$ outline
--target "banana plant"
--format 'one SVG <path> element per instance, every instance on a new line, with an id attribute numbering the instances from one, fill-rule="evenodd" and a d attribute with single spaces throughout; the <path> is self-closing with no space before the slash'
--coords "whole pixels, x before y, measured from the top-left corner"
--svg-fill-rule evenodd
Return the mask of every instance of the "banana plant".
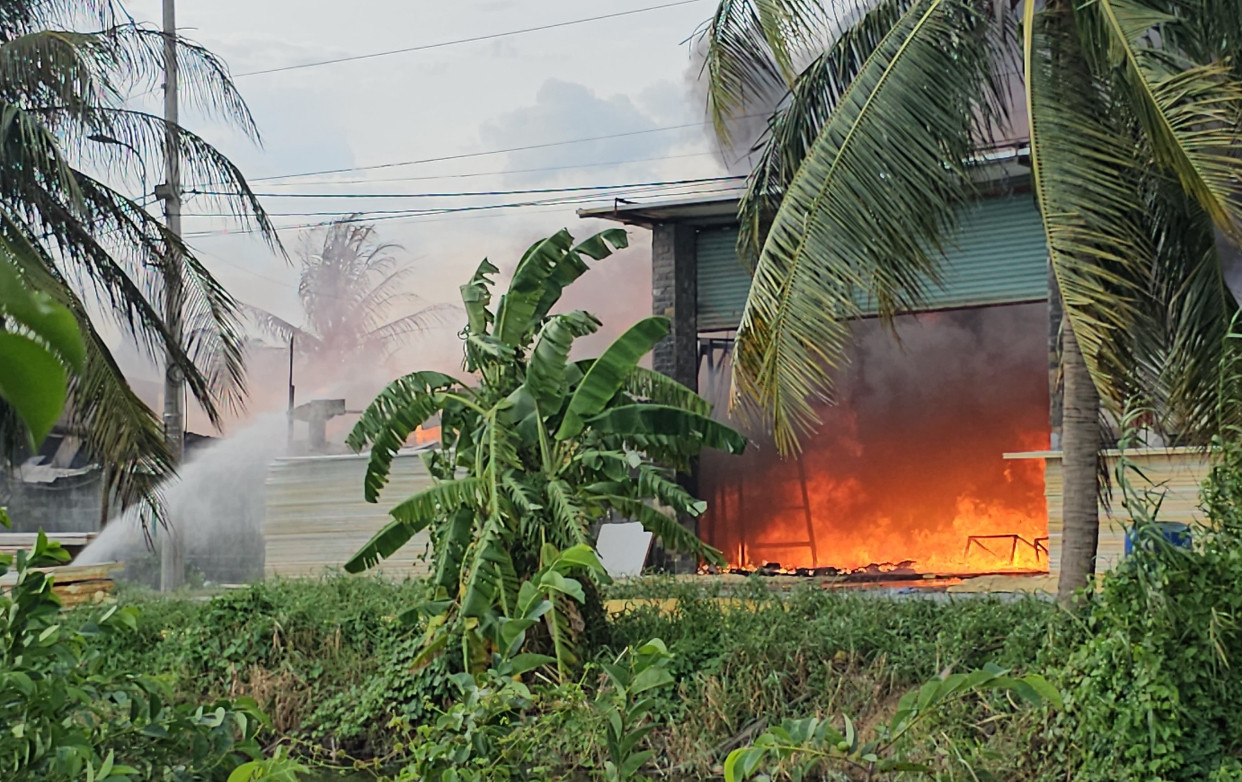
<path id="1" fill-rule="evenodd" d="M 560 551 L 590 545 L 593 524 L 614 515 L 640 522 L 666 547 L 719 563 L 723 558 L 679 523 L 677 517 L 695 517 L 707 507 L 677 483 L 676 472 L 705 447 L 740 453 L 747 443 L 739 433 L 710 417 L 710 404 L 690 389 L 638 364 L 670 330 L 666 318 L 651 317 L 634 324 L 595 359 L 569 360 L 574 341 L 599 329 L 600 321 L 586 311 L 551 313 L 565 288 L 591 268 L 587 260 L 600 261 L 627 244 L 625 231 L 614 228 L 577 243 L 565 229 L 530 246 L 517 265 L 507 290 L 492 307 L 494 265 L 485 259 L 461 290 L 468 322 L 464 330 L 464 364 L 475 383 L 432 371 L 413 372 L 390 383 L 365 410 L 346 441 L 356 451 L 371 448 L 363 489 L 366 500 L 375 503 L 388 480 L 394 457 L 415 428 L 437 416 L 441 426 L 440 448 L 423 456 L 435 484 L 405 499 L 391 509 L 392 520 L 350 559 L 345 569 L 357 573 L 392 555 L 423 529 L 429 531 L 433 549 L 429 601 L 440 623 L 461 638 L 468 668 L 485 665 L 490 655 L 479 628 L 498 617 L 513 617 L 520 599 L 519 585 L 541 570 L 545 543 Z M 561 672 L 574 663 L 575 602 L 562 595 L 544 617 Z M 587 568 L 588 582 L 598 581 L 598 573 Z M 553 620 L 570 629 L 558 635 Z"/>

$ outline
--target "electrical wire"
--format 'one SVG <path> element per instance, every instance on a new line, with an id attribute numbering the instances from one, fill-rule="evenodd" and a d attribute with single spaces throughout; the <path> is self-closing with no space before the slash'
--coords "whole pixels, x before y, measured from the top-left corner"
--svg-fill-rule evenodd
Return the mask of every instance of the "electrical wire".
<path id="1" fill-rule="evenodd" d="M 598 199 L 579 195 L 558 199 L 549 199 L 532 201 L 419 210 L 394 210 L 390 212 L 374 212 L 343 216 L 338 213 L 320 213 L 324 215 L 337 214 L 336 219 L 302 224 L 276 226 L 276 231 L 310 229 L 323 227 L 335 223 L 375 222 L 415 218 L 427 215 L 439 215 L 490 210 L 522 208 L 540 206 L 589 203 Z M 258 228 L 239 228 L 216 231 L 189 232 L 183 235 L 187 238 L 200 238 L 218 236 L 251 234 L 258 232 Z M 717 195 L 727 195 L 736 190 L 716 188 L 683 191 L 675 194 L 681 196 L 712 194 Z M 214 217 L 218 215 L 201 214 L 184 216 Z"/>
<path id="2" fill-rule="evenodd" d="M 464 153 L 428 158 L 325 170 L 250 178 L 249 182 L 271 181 L 361 171 L 374 170 L 480 157 L 506 153 L 539 149 L 640 135 L 704 127 L 704 122 L 689 123 L 589 137 L 549 142 L 469 153 Z M 738 116 L 736 119 L 743 119 L 771 116 L 765 112 Z"/>
<path id="3" fill-rule="evenodd" d="M 374 179 L 356 179 L 338 180 L 334 179 L 306 182 L 270 182 L 271 187 L 293 186 L 367 184 L 393 182 L 426 181 L 533 173 L 573 170 L 600 167 L 619 166 L 645 162 L 654 162 L 697 157 L 716 156 L 716 152 L 698 152 L 684 154 L 611 161 L 603 161 L 576 165 L 500 170 L 480 172 L 395 177 Z"/>
<path id="4" fill-rule="evenodd" d="M 245 72 L 234 75 L 235 79 L 363 60 L 446 47 L 456 45 L 484 41 L 612 19 L 703 2 L 706 0 L 677 0 L 677 1 L 636 9 L 525 28 L 434 43 L 364 54 L 346 56 L 324 60 L 290 65 Z"/>
<path id="5" fill-rule="evenodd" d="M 405 193 L 280 193 L 258 192 L 251 195 L 267 198 L 317 198 L 348 199 L 357 198 L 380 199 L 441 198 L 475 197 L 509 195 L 547 194 L 552 193 L 604 191 L 697 184 L 743 180 L 745 175 L 726 176 L 608 185 L 597 185 L 505 190 Z M 197 190 L 191 189 L 184 192 L 195 195 L 238 197 L 241 193 L 230 191 Z"/>
<path id="6" fill-rule="evenodd" d="M 565 198 L 534 201 L 457 207 L 410 209 L 376 210 L 348 213 L 337 211 L 290 212 L 267 213 L 272 217 L 326 217 L 334 219 L 309 225 L 285 226 L 277 226 L 277 229 L 319 227 L 334 222 L 367 222 L 387 219 L 430 215 L 449 214 L 461 212 L 516 208 L 535 206 L 587 204 L 597 202 L 598 199 L 571 196 Z M 715 194 L 726 194 L 734 192 L 730 190 L 692 190 L 673 193 L 667 195 L 682 196 L 710 193 Z M 186 213 L 182 217 L 215 218 L 225 218 L 233 216 L 226 213 Z M 259 229 L 250 229 L 231 231 L 237 233 L 253 233 Z"/>
<path id="7" fill-rule="evenodd" d="M 624 201 L 631 198 L 658 196 L 669 197 L 705 192 L 736 192 L 735 188 L 727 182 L 705 180 L 701 182 L 691 182 L 670 188 L 660 187 L 638 187 L 626 190 L 583 193 L 564 193 L 553 197 L 532 201 L 515 202 L 515 205 L 535 205 L 597 202 L 606 197 L 612 197 L 616 200 Z M 405 214 L 428 214 L 502 207 L 510 204 L 482 204 L 460 207 L 410 207 L 398 209 L 363 209 L 353 211 L 334 209 L 300 212 L 266 212 L 271 216 L 333 216 Z M 183 217 L 204 217 L 221 218 L 232 217 L 232 213 L 220 212 L 183 212 Z M 708 190 L 685 190 L 686 187 L 695 187 L 700 184 L 709 186 Z"/>

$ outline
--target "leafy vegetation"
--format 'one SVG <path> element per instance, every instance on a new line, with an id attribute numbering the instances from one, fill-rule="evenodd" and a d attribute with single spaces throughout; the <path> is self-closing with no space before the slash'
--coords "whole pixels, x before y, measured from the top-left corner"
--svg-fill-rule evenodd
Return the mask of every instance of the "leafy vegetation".
<path id="1" fill-rule="evenodd" d="M 38 568 L 65 563 L 69 554 L 41 533 L 32 551 L 0 556 L 0 577 L 11 571 L 15 577 L 0 599 L 0 723 L 7 727 L 0 735 L 0 771 L 13 782 L 68 782 L 81 779 L 131 781 L 197 779 L 245 782 L 262 774 L 292 773 L 298 767 L 286 758 L 264 759 L 255 738 L 267 720 L 252 699 L 216 700 L 203 705 L 178 703 L 167 680 L 111 666 L 99 639 L 121 637 L 136 627 L 138 614 L 134 608 L 113 606 L 72 628 L 61 623 L 60 603 L 52 590 L 53 578 Z"/>
<path id="2" fill-rule="evenodd" d="M 77 324 L 69 310 L 55 302 L 49 295 L 29 290 L 23 283 L 16 258 L 35 255 L 36 251 L 19 236 L 7 240 L 0 235 L 0 404 L 7 403 L 15 415 L 23 422 L 28 435 L 28 444 L 32 447 L 43 440 L 61 415 L 68 395 L 68 370 L 80 370 L 84 359 L 84 348 Z"/>
<path id="3" fill-rule="evenodd" d="M 718 779 L 725 773 L 831 779 L 918 773 L 933 779 L 1002 779 L 1018 782 L 1238 779 L 1242 731 L 1234 706 L 1242 696 L 1231 668 L 1241 651 L 1242 539 L 1237 499 L 1242 496 L 1242 441 L 1220 441 L 1203 502 L 1216 527 L 1195 530 L 1193 550 L 1161 544 L 1154 509 L 1159 496 L 1123 465 L 1118 481 L 1127 489 L 1137 551 L 1106 578 L 1085 615 L 1066 613 L 1044 600 L 885 595 L 819 589 L 807 584 L 781 594 L 761 577 L 742 581 L 651 579 L 606 587 L 603 595 L 630 607 L 609 620 L 610 647 L 595 649 L 580 678 L 561 680 L 540 671 L 520 638 L 551 591 L 535 588 L 569 551 L 544 554 L 552 569 L 528 582 L 509 634 L 500 621 L 490 628 L 495 656 L 475 673 L 452 673 L 445 657 L 416 669 L 424 628 L 396 620 L 425 593 L 425 584 L 338 577 L 319 582 L 268 582 L 200 603 L 163 601 L 145 605 L 135 632 L 104 637 L 105 658 L 123 670 L 145 670 L 178 683 L 177 700 L 189 703 L 248 694 L 273 713 L 273 737 L 311 761 L 333 767 L 360 767 L 401 779 L 577 780 Z"/>
<path id="4" fill-rule="evenodd" d="M 518 586 L 542 571 L 541 583 L 560 592 L 542 615 L 558 670 L 563 677 L 577 662 L 576 639 L 582 630 L 600 627 L 597 602 L 559 588 L 544 552 L 580 551 L 592 544 L 591 526 L 613 514 L 642 522 L 665 546 L 719 562 L 721 556 L 678 523 L 677 516 L 698 516 L 706 507 L 675 481 L 675 473 L 705 446 L 739 453 L 746 444 L 741 435 L 709 417 L 709 403 L 685 387 L 638 364 L 669 329 L 666 318 L 650 317 L 632 326 L 596 359 L 570 361 L 574 339 L 595 332 L 600 322 L 584 311 L 551 314 L 564 289 L 589 269 L 587 259 L 599 261 L 626 244 L 625 231 L 614 228 L 576 244 L 567 230 L 533 244 L 518 262 L 508 289 L 491 310 L 493 264 L 485 260 L 461 291 L 469 322 L 465 330 L 465 368 L 479 378 L 473 385 L 438 372 L 414 372 L 389 384 L 363 413 L 347 441 L 354 450 L 372 449 L 365 479 L 365 499 L 376 502 L 398 450 L 417 426 L 438 415 L 442 447 L 422 457 L 436 483 L 393 507 L 390 521 L 345 566 L 351 573 L 363 570 L 396 551 L 418 533 L 429 529 L 434 559 L 428 599 L 420 608 L 427 617 L 427 655 L 452 647 L 461 650 L 460 666 L 469 672 L 485 669 L 497 647 L 492 629 L 512 620 L 522 598 Z M 581 616 L 570 596 L 598 614 Z M 604 571 L 588 570 L 588 587 Z"/>
<path id="5" fill-rule="evenodd" d="M 106 654 L 120 670 L 147 670 L 174 683 L 188 703 L 215 697 L 250 695 L 270 714 L 274 734 L 315 765 L 368 768 L 396 776 L 409 765 L 426 769 L 465 749 L 460 732 L 471 730 L 470 764 L 489 779 L 542 780 L 605 776 L 608 761 L 623 769 L 626 735 L 646 734 L 628 750 L 657 752 L 638 771 L 642 776 L 715 779 L 727 754 L 771 725 L 815 713 L 851 713 L 862 726 L 889 719 L 899 697 L 949 668 L 966 672 L 993 663 L 1026 675 L 1048 647 L 1055 610 L 1045 601 L 964 598 L 950 603 L 918 598 L 901 599 L 800 588 L 788 594 L 771 593 L 759 579 L 725 590 L 718 582 L 688 583 L 665 579 L 605 588 L 605 596 L 637 601 L 640 595 L 677 600 L 673 609 L 642 603 L 610 620 L 611 647 L 597 650 L 579 679 L 562 682 L 534 671 L 522 676 L 520 689 L 497 663 L 467 678 L 447 670 L 444 657 L 416 671 L 411 664 L 421 649 L 421 628 L 396 619 L 422 596 L 423 584 L 340 577 L 310 582 L 266 582 L 200 602 L 123 594 L 141 608 L 136 633 L 107 641 Z M 1015 712 L 1003 698 L 961 700 L 911 736 L 911 758 L 939 762 L 937 749 L 947 731 L 970 764 L 983 769 L 1008 767 L 1024 746 L 1025 735 L 1001 729 Z M 636 694 L 629 683 L 643 672 L 635 657 L 653 637 L 662 639 L 668 654 L 652 661 L 674 681 Z M 993 728 L 982 734 L 970 726 L 985 718 Z M 610 723 L 613 712 L 623 717 L 620 731 Z"/>
<path id="6" fill-rule="evenodd" d="M 302 766 L 283 756 L 264 758 L 255 738 L 267 720 L 251 699 L 221 700 L 205 705 L 177 704 L 166 681 L 129 670 L 109 668 L 99 639 L 135 628 L 137 611 L 131 607 L 114 606 L 72 628 L 62 624 L 61 603 L 53 590 L 54 576 L 45 569 L 69 562 L 70 554 L 39 531 L 33 549 L 0 556 L 0 711 L 0 772 L 15 782 L 69 782 L 73 780 L 223 780 L 243 782 L 262 777 L 292 781 Z M 67 396 L 66 370 L 81 370 L 85 352 L 78 325 L 70 310 L 46 293 L 29 289 L 16 263 L 38 253 L 19 233 L 0 237 L 0 401 L 21 421 L 31 445 L 45 436 L 60 415 Z M 11 520 L 0 507 L 0 523 L 7 529 Z"/>
<path id="7" fill-rule="evenodd" d="M 1127 506 L 1143 553 L 1127 559 L 1108 576 L 1081 629 L 1081 637 L 1061 673 L 1066 695 L 1066 710 L 1052 722 L 1049 749 L 1067 761 L 1079 780 L 1229 780 L 1242 778 L 1242 723 L 1235 705 L 1242 699 L 1242 683 L 1231 669 L 1242 656 L 1242 629 L 1235 619 L 1242 614 L 1242 519 L 1237 502 L 1242 486 L 1242 443 L 1233 438 L 1218 441 L 1216 462 L 1204 492 L 1204 506 L 1214 526 L 1194 529 L 1195 545 L 1189 549 L 1167 543 L 1157 525 L 1158 492 L 1139 490 L 1142 478 L 1120 466 L 1118 479 L 1127 489 Z"/>
<path id="8" fill-rule="evenodd" d="M 1039 674 L 1029 674 L 1020 678 L 1009 677 L 1002 669 L 990 665 L 981 670 L 942 675 L 905 694 L 888 722 L 877 725 L 871 740 L 864 740 L 849 717 L 843 716 L 843 731 L 839 731 L 828 721 L 815 717 L 786 721 L 761 733 L 752 746 L 733 750 L 724 763 L 725 782 L 742 782 L 764 769 L 764 778 L 802 780 L 821 768 L 837 768 L 856 772 L 868 780 L 888 775 L 907 774 L 928 775 L 934 773 L 931 766 L 906 760 L 899 750 L 906 736 L 920 721 L 930 716 L 952 699 L 988 690 L 1012 691 L 1029 703 L 1040 704 L 1047 700 L 1059 706 L 1060 694 Z"/>

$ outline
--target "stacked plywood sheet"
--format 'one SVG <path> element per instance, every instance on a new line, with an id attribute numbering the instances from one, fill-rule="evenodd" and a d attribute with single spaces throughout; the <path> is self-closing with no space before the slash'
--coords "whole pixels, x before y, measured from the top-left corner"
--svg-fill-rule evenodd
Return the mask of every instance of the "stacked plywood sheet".
<path id="1" fill-rule="evenodd" d="M 265 545 L 265 571 L 268 576 L 304 577 L 321 575 L 330 569 L 338 568 L 390 520 L 388 510 L 411 494 L 431 485 L 432 481 L 417 454 L 411 451 L 403 451 L 394 459 L 389 482 L 376 505 L 363 499 L 363 481 L 368 457 L 363 455 L 301 457 L 280 459 L 269 467 L 266 483 L 266 512 L 263 530 Z M 403 577 L 427 572 L 423 556 L 429 544 L 425 531 L 412 539 L 403 549 L 380 565 L 379 571 L 387 575 Z"/>
<path id="2" fill-rule="evenodd" d="M 113 591 L 114 583 L 111 574 L 123 566 L 116 563 L 104 563 L 99 565 L 78 566 L 70 565 L 39 568 L 35 568 L 46 573 L 53 579 L 53 591 L 61 600 L 65 608 L 87 603 L 97 603 L 102 601 Z M 17 574 L 11 572 L 0 578 L 0 589 L 8 589 L 16 582 Z"/>
<path id="3" fill-rule="evenodd" d="M 76 555 L 97 537 L 98 533 L 92 532 L 53 532 L 44 534 L 49 541 L 59 543 L 72 555 Z M 18 551 L 24 550 L 28 551 L 33 549 L 37 541 L 38 533 L 7 532 L 0 532 L 0 552 L 14 554 Z"/>
<path id="4" fill-rule="evenodd" d="M 1126 457 L 1142 475 L 1130 472 L 1130 481 L 1136 493 L 1150 492 L 1156 497 L 1163 497 L 1158 516 L 1158 521 L 1194 524 L 1203 521 L 1199 507 L 1201 486 L 1210 469 L 1208 454 L 1202 450 L 1187 448 L 1144 448 L 1126 451 Z M 1055 577 L 1059 571 L 1063 498 L 1063 481 L 1060 451 L 1042 451 L 1028 453 L 1006 454 L 1006 458 L 1026 458 L 1043 459 L 1045 466 L 1045 492 L 1047 501 L 1050 575 Z M 1114 566 L 1124 555 L 1125 531 L 1123 524 L 1129 524 L 1129 517 L 1124 507 L 1122 489 L 1114 479 L 1109 512 L 1101 512 L 1097 572 L 1102 572 Z M 1110 475 L 1114 474 L 1118 456 L 1117 451 L 1109 451 L 1108 455 Z"/>

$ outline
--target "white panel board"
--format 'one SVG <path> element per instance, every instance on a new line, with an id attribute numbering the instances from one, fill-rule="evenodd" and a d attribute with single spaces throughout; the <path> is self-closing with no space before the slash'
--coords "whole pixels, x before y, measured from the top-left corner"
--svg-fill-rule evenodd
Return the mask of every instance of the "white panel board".
<path id="1" fill-rule="evenodd" d="M 652 541 L 652 534 L 643 528 L 642 524 L 635 522 L 605 524 L 601 526 L 596 546 L 601 561 L 609 575 L 614 578 L 626 578 L 640 575 Z"/>
<path id="2" fill-rule="evenodd" d="M 265 569 L 267 576 L 314 577 L 341 566 L 389 520 L 388 510 L 415 492 L 433 484 L 416 452 L 402 450 L 394 460 L 389 482 L 377 503 L 367 503 L 362 494 L 368 455 L 328 456 L 277 459 L 268 470 L 265 528 Z M 409 541 L 402 549 L 378 566 L 379 573 L 400 578 L 423 575 L 429 568 L 423 555 L 427 554 L 430 538 L 425 530 Z"/>

